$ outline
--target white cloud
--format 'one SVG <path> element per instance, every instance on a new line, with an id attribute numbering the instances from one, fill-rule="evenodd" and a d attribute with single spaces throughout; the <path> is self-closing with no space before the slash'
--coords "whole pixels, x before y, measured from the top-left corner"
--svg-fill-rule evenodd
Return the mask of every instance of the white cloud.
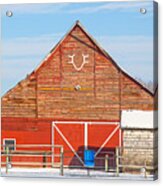
<path id="1" fill-rule="evenodd" d="M 42 35 L 35 37 L 24 37 L 9 39 L 3 41 L 2 56 L 5 57 L 11 57 L 34 56 L 45 56 L 55 45 L 59 40 L 63 34 L 61 33 L 57 33 L 59 34 L 54 34 Z"/>
<path id="2" fill-rule="evenodd" d="M 153 79 L 153 38 L 149 36 L 110 36 L 112 37 L 104 36 L 99 37 L 101 36 L 97 37 L 96 38 L 100 44 L 101 43 L 102 47 L 106 50 L 117 63 L 119 65 L 126 71 L 134 77 L 138 77 L 143 79 L 147 81 Z"/>
<path id="3" fill-rule="evenodd" d="M 9 9 L 15 14 L 43 14 L 62 13 L 73 14 L 80 13 L 84 14 L 100 12 L 101 11 L 105 11 L 111 10 L 111 11 L 115 10 L 124 11 L 133 11 L 138 10 L 138 12 L 140 8 L 146 8 L 148 12 L 151 12 L 152 10 L 152 2 L 148 1 L 147 2 L 143 1 L 141 2 L 132 1 L 128 2 L 105 2 L 102 4 L 98 2 L 92 2 L 92 4 L 89 4 L 86 6 L 85 7 L 81 6 L 81 8 L 77 8 L 73 7 L 73 3 L 56 3 L 36 4 L 21 4 L 3 5 L 3 8 L 2 15 L 5 15 L 7 10 L 9 10 Z"/>
<path id="4" fill-rule="evenodd" d="M 104 48 L 116 58 L 120 61 L 125 61 L 123 60 L 135 62 L 138 61 L 140 64 L 140 62 L 151 61 L 153 54 L 153 38 L 149 36 L 110 36 L 112 37 L 104 36 L 95 37 L 97 38 L 98 42 L 102 44 L 103 48 Z"/>
<path id="5" fill-rule="evenodd" d="M 97 38 L 98 43 L 100 43 L 104 49 L 113 54 L 116 59 L 117 56 L 133 61 L 139 60 L 143 61 L 147 61 L 150 60 L 153 53 L 153 41 L 152 37 L 148 36 L 95 36 L 96 40 Z M 4 41 L 2 50 L 2 54 L 3 58 L 10 57 L 31 57 L 29 56 L 36 57 L 40 56 L 44 57 L 56 44 L 61 38 L 63 35 L 63 33 L 59 33 L 55 34 L 52 34 L 42 35 L 35 37 L 24 37 L 9 39 Z"/>
<path id="6" fill-rule="evenodd" d="M 15 14 L 42 14 L 57 13 L 62 11 L 69 3 L 55 3 L 51 4 L 48 3 L 44 4 L 24 4 L 4 5 L 3 8 L 3 15 L 5 15 L 6 10 L 10 10 L 9 9 Z"/>
<path id="7" fill-rule="evenodd" d="M 138 9 L 143 8 L 147 8 L 148 12 L 151 11 L 151 4 L 152 6 L 151 2 L 116 2 L 118 3 L 114 2 L 109 2 L 111 3 L 106 3 L 102 5 L 95 4 L 93 4 L 97 6 L 90 6 L 82 8 L 74 9 L 67 11 L 70 13 L 93 13 L 101 11 L 110 10 L 115 10 L 128 11 L 132 11 L 136 9 L 140 10 Z"/>
<path id="8" fill-rule="evenodd" d="M 15 86 L 16 84 L 27 76 L 27 74 L 30 74 L 38 64 L 39 62 L 39 58 L 31 59 L 33 58 L 20 58 L 14 59 L 10 58 L 12 59 L 5 60 L 1 62 L 1 95 L 2 95 L 8 90 Z"/>
<path id="9" fill-rule="evenodd" d="M 59 40 L 63 34 L 61 33 L 57 33 L 59 34 L 52 34 L 42 35 L 35 37 L 22 37 L 3 40 L 2 51 L 1 76 L 2 84 L 2 88 L 1 93 L 3 94 L 10 88 L 11 88 L 16 85 L 16 83 L 23 79 L 26 75 L 31 73 L 42 61 L 44 58 L 55 45 Z"/>

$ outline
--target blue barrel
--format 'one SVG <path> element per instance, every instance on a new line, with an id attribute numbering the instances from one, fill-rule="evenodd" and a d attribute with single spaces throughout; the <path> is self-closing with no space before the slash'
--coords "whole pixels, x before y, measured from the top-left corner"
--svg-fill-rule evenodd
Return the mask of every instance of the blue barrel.
<path id="1" fill-rule="evenodd" d="M 95 151 L 93 150 L 85 150 L 84 153 L 84 162 L 85 166 L 90 167 L 94 167 L 95 165 Z"/>

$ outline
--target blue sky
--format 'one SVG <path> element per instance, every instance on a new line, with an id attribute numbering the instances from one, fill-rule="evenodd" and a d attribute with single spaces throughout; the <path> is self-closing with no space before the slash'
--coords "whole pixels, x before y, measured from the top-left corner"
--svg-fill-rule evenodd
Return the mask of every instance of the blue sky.
<path id="1" fill-rule="evenodd" d="M 1 15 L 2 23 L 2 61 L 1 65 L 2 71 L 2 88 L 1 93 L 2 95 L 34 70 L 54 46 L 72 26 L 76 20 L 80 20 L 86 29 L 115 60 L 124 70 L 134 77 L 140 78 L 147 82 L 147 81 L 153 80 L 153 4 L 151 1 L 144 2 L 140 2 L 135 2 L 86 3 L 37 4 L 25 5 L 26 4 L 18 5 L 6 5 L 2 7 Z M 6 11 L 10 9 L 13 13 L 13 17 L 6 17 Z M 147 14 L 140 14 L 140 8 L 147 8 Z"/>

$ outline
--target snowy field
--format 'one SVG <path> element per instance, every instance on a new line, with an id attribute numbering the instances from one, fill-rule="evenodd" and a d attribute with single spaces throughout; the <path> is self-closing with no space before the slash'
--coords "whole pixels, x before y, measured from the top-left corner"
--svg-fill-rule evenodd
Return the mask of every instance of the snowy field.
<path id="1" fill-rule="evenodd" d="M 9 169 L 8 173 L 6 175 L 6 170 L 5 168 L 1 168 L 1 176 L 6 177 L 28 177 L 53 178 L 67 178 L 90 179 L 104 179 L 128 180 L 139 180 L 144 181 L 146 180 L 151 181 L 156 179 L 152 176 L 147 176 L 147 178 L 144 177 L 144 175 L 136 175 L 124 173 L 120 173 L 117 177 L 115 173 L 107 173 L 103 171 L 98 171 L 90 170 L 88 173 L 88 170 L 82 169 L 84 170 L 74 169 L 64 169 L 64 174 L 62 177 L 60 174 L 60 169 L 52 168 L 13 168 Z"/>

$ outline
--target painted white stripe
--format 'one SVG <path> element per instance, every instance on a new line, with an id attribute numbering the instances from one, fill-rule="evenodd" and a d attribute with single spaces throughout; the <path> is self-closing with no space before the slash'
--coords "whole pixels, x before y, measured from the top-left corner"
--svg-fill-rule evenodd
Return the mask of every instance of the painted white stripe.
<path id="1" fill-rule="evenodd" d="M 88 123 L 86 121 L 84 124 L 84 141 L 85 151 L 88 147 Z"/>
<path id="2" fill-rule="evenodd" d="M 76 156 L 83 165 L 84 165 L 84 162 L 83 161 L 76 152 L 72 146 L 68 141 L 66 138 L 56 125 L 55 123 L 54 126 L 60 135 L 69 147 L 71 150 Z"/>
<path id="3" fill-rule="evenodd" d="M 121 147 L 121 135 L 122 137 L 121 132 L 121 128 L 119 131 L 119 147 Z"/>
<path id="4" fill-rule="evenodd" d="M 108 142 L 113 136 L 119 128 L 119 125 L 118 125 L 107 138 L 104 142 L 100 147 L 96 153 L 95 152 L 95 157 L 99 154 L 102 149 Z"/>
<path id="5" fill-rule="evenodd" d="M 54 166 L 54 125 L 52 123 L 51 132 L 51 138 L 52 142 L 51 140 L 52 148 L 52 150 L 51 148 L 52 152 L 52 166 Z"/>
<path id="6" fill-rule="evenodd" d="M 119 122 L 90 122 L 90 124 L 99 124 L 106 125 L 104 124 L 108 125 L 106 124 L 117 125 L 121 123 Z"/>
<path id="7" fill-rule="evenodd" d="M 61 124 L 82 124 L 86 122 L 84 121 L 55 121 L 52 123 Z M 116 125 L 120 123 L 118 122 L 89 122 L 89 124 L 111 124 Z"/>

